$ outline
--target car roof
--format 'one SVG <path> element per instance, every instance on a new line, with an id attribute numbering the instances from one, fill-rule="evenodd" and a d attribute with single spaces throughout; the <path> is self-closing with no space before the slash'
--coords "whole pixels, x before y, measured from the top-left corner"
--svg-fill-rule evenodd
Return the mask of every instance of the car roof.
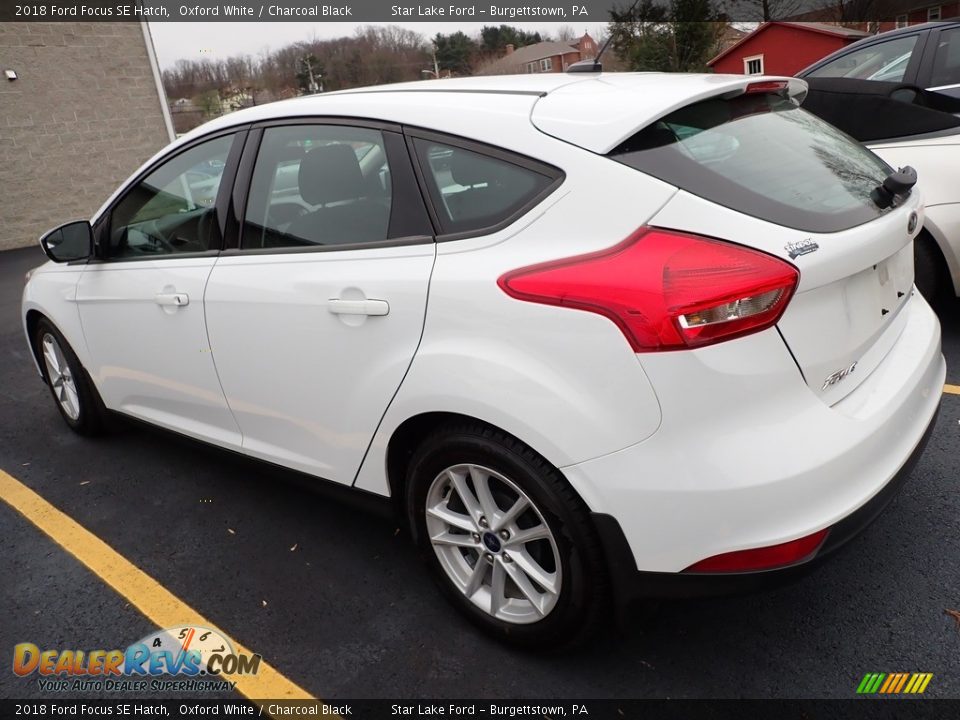
<path id="1" fill-rule="evenodd" d="M 526 121 L 545 133 L 596 152 L 606 152 L 636 130 L 678 108 L 702 99 L 742 89 L 749 83 L 771 80 L 791 81 L 791 93 L 804 89 L 806 84 L 795 79 L 770 76 L 664 73 L 546 73 L 506 76 L 486 76 L 432 80 L 366 87 L 295 98 L 241 110 L 206 123 L 183 137 L 182 142 L 231 126 L 288 118 L 318 116 L 364 118 L 481 138 L 482 134 L 499 131 L 509 122 Z M 491 94 L 501 96 L 491 103 Z"/>
<path id="2" fill-rule="evenodd" d="M 848 51 L 853 48 L 861 47 L 875 42 L 910 34 L 927 31 L 942 27 L 960 24 L 960 17 L 907 26 L 886 31 L 869 36 L 849 45 L 845 46 L 843 50 Z"/>

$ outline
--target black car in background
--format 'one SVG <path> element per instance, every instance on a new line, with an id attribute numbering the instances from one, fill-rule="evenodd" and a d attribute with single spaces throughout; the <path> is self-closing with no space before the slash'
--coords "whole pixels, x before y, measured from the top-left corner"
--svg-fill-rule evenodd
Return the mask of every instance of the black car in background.
<path id="1" fill-rule="evenodd" d="M 797 73 L 798 78 L 845 78 L 905 84 L 951 96 L 960 99 L 960 18 L 905 27 L 866 38 L 841 49 Z"/>

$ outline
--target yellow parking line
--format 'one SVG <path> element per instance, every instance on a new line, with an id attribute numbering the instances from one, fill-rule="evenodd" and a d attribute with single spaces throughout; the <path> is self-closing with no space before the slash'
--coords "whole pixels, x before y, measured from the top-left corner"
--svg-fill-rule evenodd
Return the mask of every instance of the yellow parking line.
<path id="1" fill-rule="evenodd" d="M 945 384 L 943 388 L 943 392 L 950 394 L 960 395 L 960 386 L 949 384 Z"/>
<path id="2" fill-rule="evenodd" d="M 46 534 L 61 547 L 76 558 L 134 606 L 161 629 L 187 624 L 217 628 L 217 626 L 178 598 L 100 539 L 10 475 L 0 469 L 0 498 Z M 256 675 L 219 674 L 223 679 L 236 682 L 236 690 L 251 700 L 268 699 L 309 700 L 315 697 L 295 684 L 262 659 Z M 233 643 L 237 653 L 248 654 L 253 652 L 237 643 Z"/>

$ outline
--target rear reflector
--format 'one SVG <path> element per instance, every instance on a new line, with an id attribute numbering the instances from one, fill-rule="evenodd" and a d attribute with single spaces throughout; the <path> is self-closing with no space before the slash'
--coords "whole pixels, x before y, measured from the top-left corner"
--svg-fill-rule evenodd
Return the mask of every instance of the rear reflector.
<path id="1" fill-rule="evenodd" d="M 654 352 L 703 346 L 766 329 L 778 322 L 799 281 L 798 271 L 789 263 L 761 252 L 711 238 L 653 228 L 642 228 L 617 246 L 599 252 L 548 262 L 511 271 L 499 278 L 498 285 L 510 296 L 521 300 L 594 312 L 608 317 L 619 327 L 635 352 Z"/>
<path id="2" fill-rule="evenodd" d="M 813 557 L 822 545 L 829 533 L 829 528 L 816 533 L 782 544 L 721 554 L 700 561 L 685 569 L 684 573 L 727 573 L 759 571 L 790 566 Z"/>

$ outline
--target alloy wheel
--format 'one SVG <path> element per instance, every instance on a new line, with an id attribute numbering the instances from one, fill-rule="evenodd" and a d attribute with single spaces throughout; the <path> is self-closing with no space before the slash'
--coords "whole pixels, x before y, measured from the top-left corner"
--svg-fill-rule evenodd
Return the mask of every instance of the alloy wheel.
<path id="1" fill-rule="evenodd" d="M 45 333 L 42 338 L 42 353 L 49 383 L 62 410 L 69 419 L 76 421 L 80 414 L 80 401 L 75 379 L 61 347 L 55 337 L 50 333 Z"/>
<path id="2" fill-rule="evenodd" d="M 552 531 L 534 502 L 517 484 L 498 472 L 476 464 L 461 464 L 446 468 L 433 480 L 426 497 L 426 529 L 436 556 L 449 579 L 474 605 L 499 620 L 517 624 L 529 624 L 545 618 L 556 605 L 561 593 L 562 567 L 558 547 Z"/>

